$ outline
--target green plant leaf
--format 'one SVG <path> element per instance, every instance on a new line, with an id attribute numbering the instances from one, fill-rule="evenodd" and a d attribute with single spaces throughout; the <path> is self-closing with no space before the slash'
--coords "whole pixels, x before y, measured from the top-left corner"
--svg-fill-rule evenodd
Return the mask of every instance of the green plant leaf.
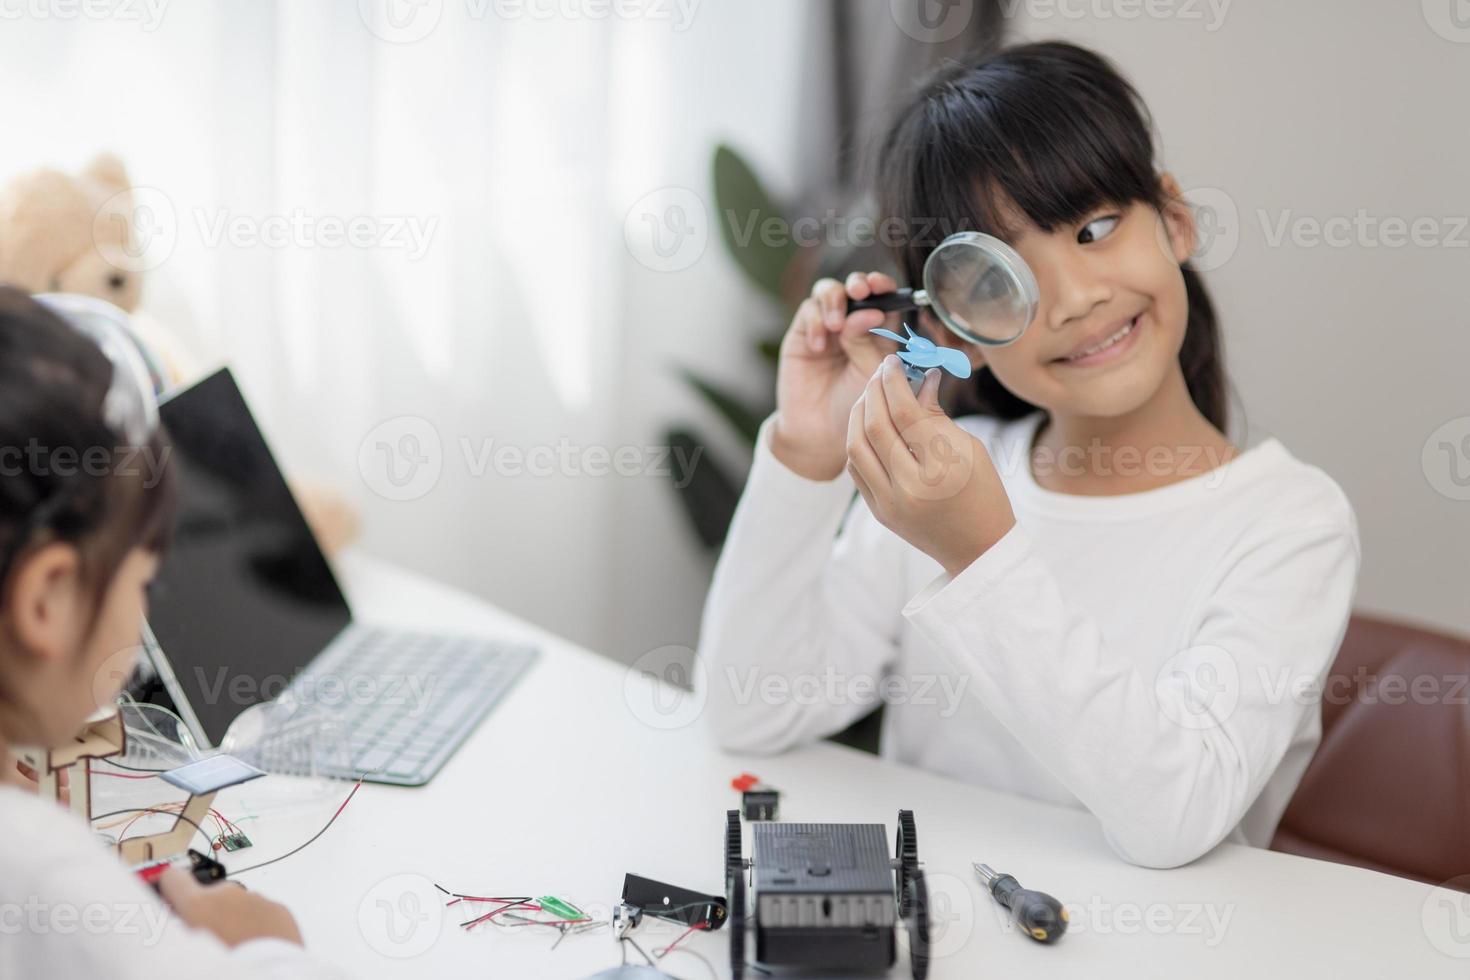
<path id="1" fill-rule="evenodd" d="M 708 448 L 690 430 L 674 429 L 666 434 L 667 443 L 678 458 L 695 461 L 692 469 L 683 475 L 683 485 L 676 479 L 672 484 L 696 533 L 705 547 L 711 550 L 718 549 L 724 542 L 743 488 L 710 454 Z"/>
<path id="2" fill-rule="evenodd" d="M 719 226 L 728 251 L 750 280 L 763 291 L 779 302 L 783 299 L 782 288 L 784 275 L 797 250 L 782 212 L 770 198 L 754 172 L 742 157 L 728 145 L 721 144 L 716 147 L 712 165 L 713 186 L 717 213 L 713 218 Z M 779 221 L 780 236 L 772 240 L 762 235 L 762 227 L 770 218 Z"/>
<path id="3" fill-rule="evenodd" d="M 719 414 L 738 432 L 743 436 L 750 445 L 754 446 L 759 426 L 770 411 L 750 406 L 733 394 L 686 368 L 679 370 L 682 376 L 706 401 Z"/>

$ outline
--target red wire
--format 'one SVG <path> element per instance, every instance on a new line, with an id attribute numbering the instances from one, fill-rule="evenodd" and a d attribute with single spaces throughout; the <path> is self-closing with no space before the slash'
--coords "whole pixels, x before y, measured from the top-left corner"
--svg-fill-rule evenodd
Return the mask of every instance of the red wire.
<path id="1" fill-rule="evenodd" d="M 441 891 L 450 896 L 450 900 L 445 903 L 446 908 L 463 902 L 486 903 L 498 903 L 500 907 L 468 921 L 461 923 L 461 927 L 468 930 L 502 913 L 515 910 L 544 911 L 544 907 L 536 901 L 511 897 L 498 897 L 476 896 L 450 892 L 436 885 Z M 582 924 L 594 921 L 591 917 L 584 916 L 572 919 L 554 919 L 517 922 L 513 926 L 532 925 L 559 926 Z"/>
<path id="2" fill-rule="evenodd" d="M 327 826 L 330 826 L 346 807 L 356 793 L 361 787 L 363 781 L 360 777 L 356 784 L 335 812 L 329 821 Z"/>
<path id="3" fill-rule="evenodd" d="M 161 807 L 144 811 L 137 814 L 124 826 L 117 839 L 120 842 L 126 838 L 127 833 L 137 821 L 151 814 L 173 814 L 177 816 L 181 813 L 184 806 L 180 805 L 180 810 L 176 811 Z M 223 825 L 226 832 L 238 832 L 238 828 L 218 811 L 212 808 L 208 813 Z"/>
<path id="4" fill-rule="evenodd" d="M 544 907 L 537 901 L 512 897 L 477 896 L 459 893 L 451 893 L 436 884 L 440 891 L 451 897 L 445 904 L 446 908 L 465 902 L 482 903 L 498 903 L 500 907 L 468 921 L 461 923 L 461 927 L 467 930 L 493 918 L 502 913 L 513 910 L 544 911 Z M 587 923 L 593 921 L 589 916 L 580 918 L 529 921 L 517 923 L 514 925 L 538 925 L 557 926 Z"/>
<path id="5" fill-rule="evenodd" d="M 89 770 L 91 775 L 96 775 L 133 780 L 139 780 L 157 778 L 157 773 L 134 774 L 101 770 Z M 210 813 L 223 825 L 221 833 L 228 834 L 241 833 L 236 825 L 217 810 L 211 808 Z M 147 814 L 140 814 L 124 828 L 124 834 L 138 818 Z"/>
<path id="6" fill-rule="evenodd" d="M 118 835 L 117 839 L 120 844 L 126 837 L 127 832 L 132 826 L 135 823 L 144 816 L 151 812 L 169 812 L 167 811 L 145 811 L 137 814 L 124 826 L 122 831 Z"/>
<path id="7" fill-rule="evenodd" d="M 463 928 L 468 929 L 489 920 L 495 916 L 512 908 L 519 907 L 519 903 L 510 903 L 481 916 L 462 924 Z"/>
<path id="8" fill-rule="evenodd" d="M 475 919 L 462 923 L 462 928 L 469 929 L 488 920 L 501 913 L 514 909 L 541 910 L 540 906 L 534 903 L 517 901 L 511 901 L 492 911 Z M 488 901 L 500 901 L 494 899 Z"/>
<path id="9" fill-rule="evenodd" d="M 225 824 L 229 833 L 243 833 L 237 825 L 215 809 L 211 808 L 211 813 Z"/>
<path id="10" fill-rule="evenodd" d="M 211 808 L 210 813 L 221 825 L 222 836 L 238 834 L 242 833 L 236 825 L 216 809 Z"/>
<path id="11" fill-rule="evenodd" d="M 454 904 L 459 901 L 484 902 L 504 903 L 506 902 L 517 903 L 540 910 L 540 906 L 534 903 L 514 897 L 488 897 L 458 894 L 454 895 L 455 902 L 447 902 L 445 906 Z"/>
<path id="12" fill-rule="evenodd" d="M 702 930 L 706 928 L 705 923 L 695 923 L 687 928 L 683 933 L 667 946 L 663 950 L 663 952 L 659 954 L 660 958 L 667 955 L 692 932 L 698 930 Z"/>

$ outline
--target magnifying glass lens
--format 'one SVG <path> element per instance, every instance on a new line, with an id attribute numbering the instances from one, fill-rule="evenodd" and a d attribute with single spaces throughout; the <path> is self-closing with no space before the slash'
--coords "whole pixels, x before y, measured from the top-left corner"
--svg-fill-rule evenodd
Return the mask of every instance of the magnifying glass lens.
<path id="1" fill-rule="evenodd" d="M 950 331 L 967 341 L 992 346 L 1009 344 L 1019 338 L 1034 318 L 1039 302 L 1039 290 L 1033 273 L 1019 254 L 1001 240 L 979 232 L 962 232 L 947 237 L 926 259 L 923 272 L 924 290 L 907 288 L 848 303 L 849 312 L 870 309 L 892 312 L 929 308 Z"/>
<path id="2" fill-rule="evenodd" d="M 924 268 L 925 288 L 934 311 L 947 327 L 963 338 L 978 343 L 994 345 L 1010 343 L 1022 334 L 1034 316 L 1039 295 L 1033 274 L 1017 253 L 1004 243 L 990 236 L 972 232 L 954 235 L 944 241 L 929 257 Z"/>

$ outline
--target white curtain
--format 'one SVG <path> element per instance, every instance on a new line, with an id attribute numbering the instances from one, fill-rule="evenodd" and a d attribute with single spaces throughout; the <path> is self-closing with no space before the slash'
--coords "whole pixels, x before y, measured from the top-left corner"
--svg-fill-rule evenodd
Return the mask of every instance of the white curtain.
<path id="1" fill-rule="evenodd" d="M 671 187 L 708 202 L 708 160 L 716 139 L 735 141 L 781 190 L 792 169 L 801 15 L 795 4 L 670 0 L 640 6 L 464 0 L 315 0 L 308 2 L 117 3 L 102 17 L 11 17 L 0 32 L 0 99 L 11 133 L 0 145 L 0 176 L 47 164 L 75 170 L 100 149 L 118 152 L 173 237 L 146 282 L 143 307 L 207 363 L 230 362 L 285 467 L 295 476 L 323 480 L 345 491 L 365 516 L 364 547 L 472 590 L 555 630 L 627 659 L 664 644 L 693 645 L 709 562 L 688 532 L 654 448 L 668 421 L 696 419 L 730 455 L 731 441 L 670 371 L 687 362 L 752 393 L 769 383 L 750 347 L 773 314 L 745 287 L 712 235 L 699 258 L 672 271 L 651 268 L 624 239 L 630 207 Z M 438 439 L 438 481 L 409 500 L 395 500 L 359 460 L 400 448 L 432 450 L 430 434 Z M 600 459 L 628 446 L 623 474 L 596 475 Z M 537 476 L 531 461 L 556 459 L 551 473 Z"/>

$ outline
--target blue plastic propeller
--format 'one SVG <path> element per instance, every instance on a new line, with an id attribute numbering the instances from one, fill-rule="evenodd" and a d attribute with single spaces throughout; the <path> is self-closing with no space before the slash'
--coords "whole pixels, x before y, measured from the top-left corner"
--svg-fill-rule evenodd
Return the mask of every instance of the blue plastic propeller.
<path id="1" fill-rule="evenodd" d="M 938 346 L 926 338 L 916 335 L 908 325 L 904 323 L 908 338 L 903 337 L 883 328 L 873 328 L 870 332 L 898 342 L 904 347 L 897 354 L 905 364 L 921 370 L 938 367 L 961 379 L 968 378 L 972 372 L 970 362 L 963 352 L 952 348 Z"/>

